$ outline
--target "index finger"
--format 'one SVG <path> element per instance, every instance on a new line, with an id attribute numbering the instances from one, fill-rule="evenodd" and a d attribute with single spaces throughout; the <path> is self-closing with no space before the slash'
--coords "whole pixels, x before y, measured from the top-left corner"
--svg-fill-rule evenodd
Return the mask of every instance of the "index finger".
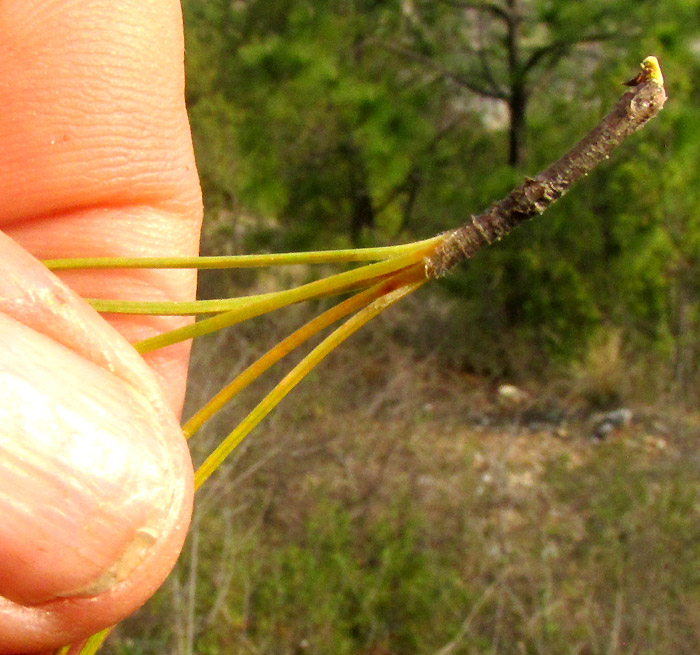
<path id="1" fill-rule="evenodd" d="M 0 68 L 0 228 L 38 258 L 101 256 L 191 255 L 197 253 L 201 215 L 201 201 L 184 101 L 183 47 L 180 8 L 176 0 L 6 0 L 0 4 L 0 31 L 3 35 Z M 60 276 L 83 297 L 168 300 L 191 300 L 196 292 L 194 271 L 68 271 Z M 183 398 L 189 345 L 178 345 L 150 355 L 148 360 L 168 393 L 173 410 L 180 411 Z M 128 340 L 137 340 L 182 324 L 182 317 L 106 317 Z"/>

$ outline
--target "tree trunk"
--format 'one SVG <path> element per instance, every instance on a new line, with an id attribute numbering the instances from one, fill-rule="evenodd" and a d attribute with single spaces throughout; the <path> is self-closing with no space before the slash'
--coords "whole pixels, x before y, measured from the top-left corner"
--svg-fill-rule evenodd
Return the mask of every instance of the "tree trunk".
<path id="1" fill-rule="evenodd" d="M 509 165 L 515 168 L 520 166 L 524 163 L 527 96 L 526 91 L 520 79 L 512 87 L 509 102 L 510 123 L 509 128 L 509 154 L 508 161 Z"/>
<path id="2" fill-rule="evenodd" d="M 515 167 L 522 165 L 524 158 L 527 94 L 520 51 L 521 39 L 520 30 L 522 18 L 520 14 L 519 0 L 508 0 L 507 40 L 510 92 L 508 101 L 510 115 L 509 138 L 509 153 L 508 162 L 510 166 Z"/>
<path id="3" fill-rule="evenodd" d="M 366 167 L 360 153 L 352 142 L 346 142 L 341 149 L 347 157 L 348 167 L 348 176 L 351 211 L 351 221 L 350 230 L 353 244 L 358 245 L 364 228 L 375 228 L 375 211 L 370 192 Z"/>

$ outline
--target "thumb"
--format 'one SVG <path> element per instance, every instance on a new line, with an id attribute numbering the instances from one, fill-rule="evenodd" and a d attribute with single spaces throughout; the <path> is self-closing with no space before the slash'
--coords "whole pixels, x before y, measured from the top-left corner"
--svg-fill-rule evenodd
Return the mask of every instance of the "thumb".
<path id="1" fill-rule="evenodd" d="M 114 329 L 13 241 L 0 233 L 0 390 L 0 548 L 0 653 L 28 652 L 65 645 L 119 621 L 149 598 L 170 571 L 184 540 L 192 505 L 192 466 L 181 430 L 150 368 Z"/>

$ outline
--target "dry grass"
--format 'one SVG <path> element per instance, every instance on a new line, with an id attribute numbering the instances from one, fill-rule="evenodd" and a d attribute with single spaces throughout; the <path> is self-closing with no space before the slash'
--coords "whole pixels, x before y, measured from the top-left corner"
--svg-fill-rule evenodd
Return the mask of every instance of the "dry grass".
<path id="1" fill-rule="evenodd" d="M 107 653 L 228 653 L 313 654 L 450 653 L 536 654 L 695 653 L 700 646 L 700 464 L 693 445 L 700 429 L 687 416 L 669 417 L 657 409 L 635 408 L 635 421 L 602 444 L 593 442 L 591 416 L 602 392 L 610 399 L 622 364 L 620 340 L 603 341 L 586 365 L 589 377 L 583 386 L 531 384 L 526 401 L 511 406 L 498 397 L 497 383 L 451 368 L 435 356 L 418 357 L 391 324 L 410 325 L 412 306 L 406 305 L 403 316 L 383 318 L 336 353 L 265 422 L 201 494 L 189 543 L 177 571 L 151 605 L 120 629 Z M 260 341 L 276 341 L 288 326 L 266 320 L 198 349 L 194 369 L 196 393 L 189 400 L 196 406 L 234 373 L 221 363 L 237 367 L 256 355 Z M 197 459 L 263 391 L 263 384 L 249 391 L 193 444 Z"/>

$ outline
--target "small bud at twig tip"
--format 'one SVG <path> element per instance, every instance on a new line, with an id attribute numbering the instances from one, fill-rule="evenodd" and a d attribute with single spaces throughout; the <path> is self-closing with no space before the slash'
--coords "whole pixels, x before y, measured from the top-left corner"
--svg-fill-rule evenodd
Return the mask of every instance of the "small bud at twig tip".
<path id="1" fill-rule="evenodd" d="M 654 56 L 647 56 L 640 65 L 642 69 L 639 74 L 632 79 L 622 84 L 628 86 L 636 86 L 642 83 L 652 81 L 663 87 L 664 82 L 663 75 L 659 66 L 658 59 Z"/>

